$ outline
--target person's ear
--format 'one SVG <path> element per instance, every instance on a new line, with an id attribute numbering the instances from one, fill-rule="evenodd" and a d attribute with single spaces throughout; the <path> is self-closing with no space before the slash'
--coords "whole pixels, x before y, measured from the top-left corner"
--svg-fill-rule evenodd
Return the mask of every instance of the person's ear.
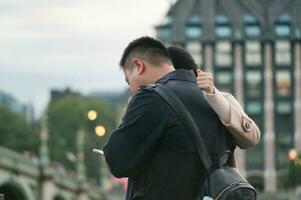
<path id="1" fill-rule="evenodd" d="M 133 60 L 134 66 L 136 66 L 137 71 L 140 76 L 145 70 L 145 65 L 144 61 L 138 58 L 134 58 Z"/>

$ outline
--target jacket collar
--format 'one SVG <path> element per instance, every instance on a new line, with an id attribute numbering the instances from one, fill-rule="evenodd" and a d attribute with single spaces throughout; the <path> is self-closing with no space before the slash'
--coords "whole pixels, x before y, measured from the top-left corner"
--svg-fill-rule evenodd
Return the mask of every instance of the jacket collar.
<path id="1" fill-rule="evenodd" d="M 196 83 L 197 82 L 195 76 L 187 70 L 182 69 L 178 69 L 178 70 L 173 71 L 165 75 L 155 82 L 156 83 L 164 84 L 170 80 L 178 80 L 194 82 Z"/>

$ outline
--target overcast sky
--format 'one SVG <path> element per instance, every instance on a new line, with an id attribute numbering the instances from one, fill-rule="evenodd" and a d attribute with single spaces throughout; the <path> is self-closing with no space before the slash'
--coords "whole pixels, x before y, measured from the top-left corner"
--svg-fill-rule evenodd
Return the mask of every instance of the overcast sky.
<path id="1" fill-rule="evenodd" d="M 63 89 L 67 86 L 84 94 L 96 91 L 119 91 L 127 87 L 124 82 L 122 73 L 119 69 L 118 64 L 123 50 L 131 40 L 144 35 L 155 36 L 154 26 L 161 22 L 173 0 L 0 0 L 0 89 L 11 94 L 18 100 L 24 103 L 33 103 L 36 113 L 40 113 L 45 107 L 49 99 L 49 93 L 51 88 Z"/>

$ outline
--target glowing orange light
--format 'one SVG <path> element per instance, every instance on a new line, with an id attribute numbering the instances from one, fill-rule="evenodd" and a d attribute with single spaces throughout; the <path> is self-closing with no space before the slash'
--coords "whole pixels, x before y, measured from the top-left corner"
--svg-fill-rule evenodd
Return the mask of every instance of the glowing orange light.
<path id="1" fill-rule="evenodd" d="M 90 110 L 88 113 L 88 119 L 92 121 L 96 119 L 97 117 L 97 112 L 94 110 Z"/>
<path id="2" fill-rule="evenodd" d="M 95 132 L 97 136 L 101 137 L 105 135 L 106 131 L 104 127 L 102 126 L 98 126 L 95 128 Z"/>
<path id="3" fill-rule="evenodd" d="M 297 151 L 295 149 L 291 149 L 288 154 L 290 160 L 296 160 L 296 159 L 298 155 Z"/>

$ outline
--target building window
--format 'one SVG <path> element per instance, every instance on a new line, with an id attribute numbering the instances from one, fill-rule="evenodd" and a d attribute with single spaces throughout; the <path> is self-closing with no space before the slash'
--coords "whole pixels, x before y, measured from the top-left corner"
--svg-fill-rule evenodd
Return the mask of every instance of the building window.
<path id="1" fill-rule="evenodd" d="M 260 114 L 262 110 L 262 103 L 258 101 L 251 101 L 253 102 L 248 102 L 246 106 L 247 109 L 246 109 L 249 114 Z"/>
<path id="2" fill-rule="evenodd" d="M 221 38 L 223 38 L 230 37 L 232 33 L 231 27 L 229 26 L 220 26 L 216 27 L 216 32 L 215 30 L 216 36 L 217 36 Z"/>
<path id="3" fill-rule="evenodd" d="M 290 26 L 288 25 L 276 25 L 275 28 L 275 32 L 278 37 L 286 37 L 290 35 Z"/>
<path id="4" fill-rule="evenodd" d="M 275 61 L 277 65 L 286 65 L 286 66 L 291 64 L 291 49 L 290 42 L 288 41 L 282 40 L 280 41 L 276 41 L 275 48 Z"/>
<path id="5" fill-rule="evenodd" d="M 218 15 L 217 15 L 215 19 L 216 24 L 228 24 L 229 22 L 228 17 L 222 14 Z"/>
<path id="6" fill-rule="evenodd" d="M 232 30 L 229 22 L 228 17 L 227 17 L 224 15 L 217 15 L 215 19 L 216 28 L 215 29 L 215 33 L 217 37 L 223 38 L 230 37 L 232 34 Z"/>
<path id="7" fill-rule="evenodd" d="M 285 131 L 277 133 L 277 139 L 280 139 L 276 142 L 279 142 L 277 143 L 283 146 L 290 146 L 293 142 L 292 138 L 293 140 L 292 136 L 291 138 L 292 134 L 288 132 L 283 132 Z"/>
<path id="8" fill-rule="evenodd" d="M 301 32 L 297 27 L 295 30 L 295 34 L 298 39 L 300 39 L 301 37 Z"/>
<path id="9" fill-rule="evenodd" d="M 202 50 L 202 46 L 200 42 L 196 41 L 192 42 L 188 42 L 186 45 L 186 48 L 192 56 L 198 65 L 202 65 L 203 63 L 202 54 L 203 54 Z"/>
<path id="10" fill-rule="evenodd" d="M 277 102 L 276 106 L 276 110 L 278 114 L 290 114 L 292 111 L 292 103 L 288 101 L 280 101 L 278 102 Z"/>
<path id="11" fill-rule="evenodd" d="M 264 168 L 264 157 L 263 142 L 261 139 L 258 144 L 255 147 L 251 148 L 247 151 L 246 160 L 247 164 L 246 169 L 249 170 L 261 170 L 261 172 Z M 251 117 L 254 119 L 254 116 Z M 257 123 L 256 123 L 257 125 L 259 124 Z"/>
<path id="12" fill-rule="evenodd" d="M 157 37 L 163 40 L 168 40 L 171 36 L 171 26 L 173 22 L 173 18 L 170 16 L 166 16 L 163 22 L 160 26 L 157 27 Z"/>
<path id="13" fill-rule="evenodd" d="M 276 72 L 276 80 L 277 94 L 280 96 L 290 96 L 291 94 L 291 83 L 292 83 L 290 71 L 286 70 L 279 70 L 277 71 Z"/>
<path id="14" fill-rule="evenodd" d="M 256 66 L 261 65 L 262 60 L 261 55 L 261 46 L 260 42 L 256 41 L 247 41 L 245 45 L 245 59 L 246 65 L 251 66 Z"/>
<path id="15" fill-rule="evenodd" d="M 275 25 L 275 32 L 276 36 L 281 37 L 289 37 L 291 33 L 290 22 L 291 20 L 290 15 L 289 15 L 285 13 L 286 14 L 281 14 L 277 19 Z"/>
<path id="16" fill-rule="evenodd" d="M 171 35 L 171 30 L 169 26 L 165 26 L 167 27 L 160 27 L 157 32 L 158 36 L 158 38 L 165 40 L 167 40 Z"/>
<path id="17" fill-rule="evenodd" d="M 288 13 L 284 13 L 280 15 L 277 20 L 279 21 L 277 22 L 284 23 L 290 23 L 291 19 L 290 15 Z"/>
<path id="18" fill-rule="evenodd" d="M 246 86 L 247 90 L 245 91 L 248 97 L 260 97 L 261 91 L 262 74 L 261 71 L 257 70 L 248 70 L 250 71 L 246 71 Z"/>
<path id="19" fill-rule="evenodd" d="M 193 16 L 190 16 L 187 22 L 189 25 L 200 25 L 201 24 L 201 20 L 200 16 L 196 15 L 191 15 Z"/>
<path id="20" fill-rule="evenodd" d="M 247 25 L 245 31 L 246 31 L 246 35 L 250 37 L 259 37 L 261 33 L 261 30 L 259 26 L 255 25 Z"/>
<path id="21" fill-rule="evenodd" d="M 256 18 L 252 15 L 251 14 L 247 14 L 243 16 L 243 19 L 246 24 L 252 24 L 257 23 L 257 22 Z"/>
<path id="22" fill-rule="evenodd" d="M 200 16 L 196 15 L 193 15 L 189 17 L 187 22 L 185 31 L 186 37 L 190 38 L 191 39 L 200 39 L 200 38 L 202 34 L 201 20 Z"/>
<path id="23" fill-rule="evenodd" d="M 253 15 L 248 14 L 243 17 L 245 25 L 245 30 L 246 36 L 251 37 L 259 37 L 261 33 L 261 30 L 259 24 L 257 20 Z"/>
<path id="24" fill-rule="evenodd" d="M 218 85 L 231 85 L 233 82 L 233 77 L 231 72 L 225 71 L 218 71 L 220 72 L 216 72 L 216 76 L 215 78 Z"/>
<path id="25" fill-rule="evenodd" d="M 224 70 L 219 70 L 215 69 L 214 76 L 216 77 L 214 77 L 217 89 L 218 87 L 220 91 L 226 92 L 233 93 L 233 81 L 234 83 L 233 71 L 228 69 L 227 70 L 223 69 Z"/>
<path id="26" fill-rule="evenodd" d="M 222 67 L 230 67 L 232 64 L 232 50 L 231 43 L 228 41 L 220 41 L 216 43 L 215 60 L 216 65 Z"/>
<path id="27" fill-rule="evenodd" d="M 246 80 L 248 85 L 257 86 L 259 86 L 262 80 L 262 76 L 261 71 L 257 70 L 256 71 L 254 70 L 250 71 L 252 70 L 248 71 L 247 70 L 246 76 Z"/>
<path id="28" fill-rule="evenodd" d="M 200 38 L 202 34 L 202 30 L 200 26 L 187 26 L 185 31 L 186 31 L 185 33 L 188 38 L 195 39 L 200 39 Z"/>

